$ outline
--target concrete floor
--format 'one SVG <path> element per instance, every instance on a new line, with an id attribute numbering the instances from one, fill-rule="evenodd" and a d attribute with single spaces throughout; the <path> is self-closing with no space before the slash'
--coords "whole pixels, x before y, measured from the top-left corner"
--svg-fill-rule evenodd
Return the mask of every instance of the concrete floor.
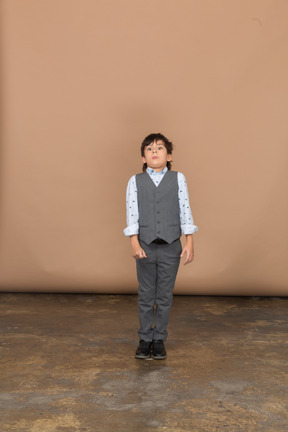
<path id="1" fill-rule="evenodd" d="M 165 361 L 136 360 L 134 356 L 138 341 L 137 296 L 81 294 L 10 294 L 0 294 L 1 325 L 0 330 L 1 364 L 0 375 L 0 432 L 95 432 L 180 432 L 184 431 L 203 432 L 288 432 L 288 298 L 199 297 L 175 296 L 172 309 L 166 346 L 168 357 Z"/>

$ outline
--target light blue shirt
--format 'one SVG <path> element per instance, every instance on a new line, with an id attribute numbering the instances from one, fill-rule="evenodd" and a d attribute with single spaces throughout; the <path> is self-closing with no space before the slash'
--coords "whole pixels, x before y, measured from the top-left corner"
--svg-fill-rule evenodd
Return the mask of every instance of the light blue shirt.
<path id="1" fill-rule="evenodd" d="M 189 203 L 189 198 L 186 180 L 182 173 L 178 172 L 177 174 L 178 186 L 178 195 L 180 214 L 181 231 L 184 235 L 191 234 L 198 231 L 198 227 L 195 225 Z M 123 231 L 126 236 L 129 236 L 139 234 L 139 216 L 137 192 L 136 178 L 134 174 L 130 179 L 127 186 L 126 195 L 126 204 L 127 226 Z M 158 172 L 149 167 L 148 167 L 146 171 L 153 181 L 156 187 L 158 187 L 168 169 L 166 166 L 162 171 Z"/>

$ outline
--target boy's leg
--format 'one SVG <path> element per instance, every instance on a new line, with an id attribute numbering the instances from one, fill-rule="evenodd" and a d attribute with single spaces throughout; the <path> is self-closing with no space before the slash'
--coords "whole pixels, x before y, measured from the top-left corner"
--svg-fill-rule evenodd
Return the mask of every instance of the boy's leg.
<path id="1" fill-rule="evenodd" d="M 180 260 L 180 256 L 182 249 L 180 238 L 171 244 L 158 245 L 157 254 L 157 277 L 156 300 L 155 322 L 155 326 L 153 334 L 153 340 L 166 340 L 168 334 L 166 328 L 168 324 L 170 311 L 173 299 L 173 293 Z"/>
<path id="2" fill-rule="evenodd" d="M 147 258 L 140 260 L 136 260 L 137 270 L 137 277 L 139 285 L 138 290 L 138 309 L 140 328 L 138 331 L 139 338 L 143 340 L 152 342 L 153 338 L 154 307 L 155 302 L 156 286 L 157 277 L 156 272 L 156 245 L 152 244 L 148 245 L 141 241 L 140 242 L 141 246 L 145 251 Z"/>

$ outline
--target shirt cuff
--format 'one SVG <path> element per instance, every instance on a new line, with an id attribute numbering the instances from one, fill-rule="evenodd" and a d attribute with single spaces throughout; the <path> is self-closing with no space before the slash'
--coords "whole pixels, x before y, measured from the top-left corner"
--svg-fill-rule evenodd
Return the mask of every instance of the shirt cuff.
<path id="1" fill-rule="evenodd" d="M 137 235 L 139 232 L 139 225 L 138 223 L 136 224 L 131 225 L 127 227 L 123 230 L 123 231 L 125 235 L 126 236 L 128 237 L 132 235 Z"/>
<path id="2" fill-rule="evenodd" d="M 192 234 L 198 231 L 198 227 L 196 225 L 188 224 L 184 224 L 186 225 L 181 225 L 181 230 L 184 235 Z"/>

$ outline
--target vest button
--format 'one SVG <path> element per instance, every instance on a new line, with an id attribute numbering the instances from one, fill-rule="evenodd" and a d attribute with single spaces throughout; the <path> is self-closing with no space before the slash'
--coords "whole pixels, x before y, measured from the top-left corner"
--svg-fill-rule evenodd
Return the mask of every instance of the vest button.
<path id="1" fill-rule="evenodd" d="M 157 224 L 160 224 L 160 221 L 157 221 Z"/>
<path id="2" fill-rule="evenodd" d="M 157 211 L 157 214 L 160 214 L 160 211 Z"/>

